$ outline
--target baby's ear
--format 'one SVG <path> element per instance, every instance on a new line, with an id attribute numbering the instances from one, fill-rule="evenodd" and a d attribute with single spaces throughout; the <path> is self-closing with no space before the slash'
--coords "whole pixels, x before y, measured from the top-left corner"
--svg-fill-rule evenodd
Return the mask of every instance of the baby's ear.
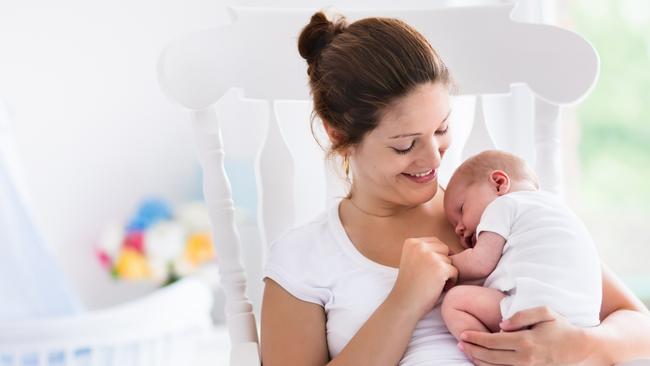
<path id="1" fill-rule="evenodd" d="M 508 175 L 504 171 L 500 170 L 493 170 L 490 175 L 490 180 L 496 190 L 498 196 L 500 196 L 507 193 L 510 188 L 510 179 Z"/>

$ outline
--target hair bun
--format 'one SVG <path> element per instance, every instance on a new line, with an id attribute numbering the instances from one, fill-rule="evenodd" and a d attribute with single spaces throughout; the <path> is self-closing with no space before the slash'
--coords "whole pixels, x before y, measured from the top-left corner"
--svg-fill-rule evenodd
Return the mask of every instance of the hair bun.
<path id="1" fill-rule="evenodd" d="M 302 31 L 299 37 L 298 44 L 298 49 L 300 54 L 307 62 L 310 65 L 317 59 L 323 49 L 333 40 L 335 36 L 343 32 L 347 26 L 346 18 L 340 15 L 335 16 L 334 20 L 330 21 L 323 11 L 319 11 L 312 16 L 310 22 Z"/>

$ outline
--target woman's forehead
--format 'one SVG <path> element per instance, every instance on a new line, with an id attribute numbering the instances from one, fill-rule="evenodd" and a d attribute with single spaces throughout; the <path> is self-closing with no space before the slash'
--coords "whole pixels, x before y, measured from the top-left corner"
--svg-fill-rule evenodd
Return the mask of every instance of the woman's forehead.
<path id="1" fill-rule="evenodd" d="M 439 84 L 424 84 L 398 100 L 386 107 L 377 127 L 375 130 L 380 137 L 389 138 L 405 134 L 418 133 L 427 133 L 432 129 L 437 129 L 443 122 L 448 115 L 450 106 L 449 103 L 449 97 L 447 89 Z"/>

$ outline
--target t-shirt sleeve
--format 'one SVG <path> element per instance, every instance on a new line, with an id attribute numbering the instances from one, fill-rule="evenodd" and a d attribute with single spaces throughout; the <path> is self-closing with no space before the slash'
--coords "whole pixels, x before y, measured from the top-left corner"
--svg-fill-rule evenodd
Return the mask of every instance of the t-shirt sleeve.
<path id="1" fill-rule="evenodd" d="M 493 232 L 500 235 L 507 240 L 511 234 L 511 230 L 516 211 L 516 202 L 505 195 L 497 198 L 486 207 L 476 231 L 477 238 L 481 232 L 486 231 Z"/>
<path id="2" fill-rule="evenodd" d="M 277 283 L 293 296 L 301 300 L 324 306 L 330 297 L 330 291 L 320 283 L 323 279 L 319 272 L 318 263 L 314 263 L 314 254 L 310 249 L 310 244 L 315 244 L 312 242 L 306 242 L 294 237 L 284 237 L 273 243 L 270 247 L 267 255 L 263 273 L 263 278 L 269 278 Z"/>

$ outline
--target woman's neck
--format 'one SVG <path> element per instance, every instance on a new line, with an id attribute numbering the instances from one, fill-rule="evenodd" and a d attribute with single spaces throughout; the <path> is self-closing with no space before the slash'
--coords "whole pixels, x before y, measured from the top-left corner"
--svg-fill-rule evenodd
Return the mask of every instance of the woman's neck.
<path id="1" fill-rule="evenodd" d="M 386 219 L 402 217 L 406 215 L 415 208 L 416 208 L 420 205 L 409 206 L 405 205 L 400 205 L 377 199 L 370 199 L 361 195 L 352 193 L 345 199 L 349 202 L 350 206 L 360 214 L 369 218 L 378 219 Z"/>
<path id="2" fill-rule="evenodd" d="M 429 209 L 435 197 L 427 202 L 419 204 L 408 205 L 391 202 L 369 194 L 358 193 L 352 190 L 346 199 L 352 211 L 356 212 L 355 216 L 362 216 L 366 218 L 381 221 L 385 221 L 399 219 L 410 219 L 419 216 L 425 211 Z"/>
<path id="3" fill-rule="evenodd" d="M 361 214 L 365 216 L 378 219 L 395 218 L 402 216 L 412 209 L 417 206 L 408 207 L 410 206 L 398 206 L 384 205 L 378 204 L 376 205 L 368 204 L 362 201 L 355 197 L 349 196 L 347 199 L 352 207 Z"/>
<path id="4" fill-rule="evenodd" d="M 392 263 L 399 258 L 399 253 L 395 254 L 396 258 L 382 262 L 380 254 L 372 253 L 376 250 L 382 251 L 395 245 L 400 248 L 405 238 L 435 236 L 450 246 L 454 253 L 459 252 L 462 248 L 452 228 L 445 217 L 442 203 L 445 194 L 440 188 L 433 198 L 427 202 L 415 206 L 393 205 L 377 201 L 357 200 L 362 197 L 352 194 L 342 201 L 339 207 L 339 217 L 350 239 L 361 252 L 381 263 Z"/>

